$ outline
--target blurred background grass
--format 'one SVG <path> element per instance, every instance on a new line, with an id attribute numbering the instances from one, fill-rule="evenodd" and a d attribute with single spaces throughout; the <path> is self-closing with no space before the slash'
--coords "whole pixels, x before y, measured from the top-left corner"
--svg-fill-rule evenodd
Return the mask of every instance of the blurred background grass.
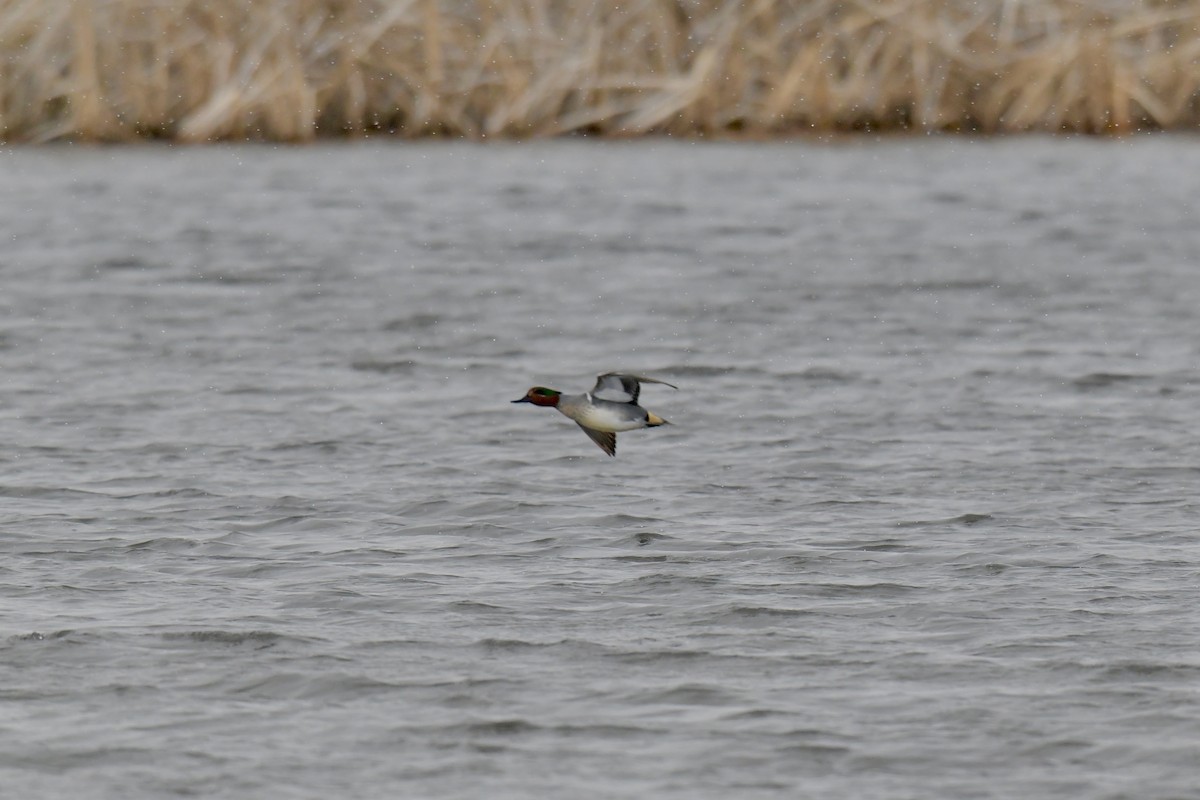
<path id="1" fill-rule="evenodd" d="M 250 139 L 286 141 L 381 132 L 405 136 L 526 137 L 581 132 L 625 137 L 643 134 L 769 136 L 861 130 L 1117 133 L 1141 129 L 1190 129 L 1200 123 L 1200 0 L 796 0 L 729 2 L 706 0 L 7 0 L 0 0 L 0 137 L 8 141 L 169 139 L 183 141 Z"/>

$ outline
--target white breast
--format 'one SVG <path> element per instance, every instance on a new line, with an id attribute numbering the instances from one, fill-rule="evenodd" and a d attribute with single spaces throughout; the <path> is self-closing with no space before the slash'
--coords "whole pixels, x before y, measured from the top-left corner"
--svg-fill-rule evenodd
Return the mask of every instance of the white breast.
<path id="1" fill-rule="evenodd" d="M 585 406 L 575 409 L 575 413 L 567 414 L 574 420 L 587 427 L 597 430 L 609 432 L 627 431 L 645 427 L 645 412 L 640 409 L 622 404 L 612 405 L 599 404 L 601 405 Z"/>

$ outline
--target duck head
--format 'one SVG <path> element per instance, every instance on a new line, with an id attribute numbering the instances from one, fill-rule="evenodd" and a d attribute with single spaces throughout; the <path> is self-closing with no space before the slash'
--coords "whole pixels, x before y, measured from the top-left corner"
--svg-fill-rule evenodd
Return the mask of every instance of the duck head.
<path id="1" fill-rule="evenodd" d="M 544 387 L 533 387 L 527 392 L 525 396 L 517 400 L 511 401 L 513 403 L 530 403 L 540 406 L 557 406 L 561 392 Z"/>

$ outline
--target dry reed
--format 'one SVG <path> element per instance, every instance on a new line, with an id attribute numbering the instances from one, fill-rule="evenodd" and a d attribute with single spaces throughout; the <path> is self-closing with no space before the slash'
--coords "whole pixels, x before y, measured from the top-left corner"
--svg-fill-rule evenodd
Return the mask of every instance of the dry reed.
<path id="1" fill-rule="evenodd" d="M 475 137 L 545 136 L 579 131 L 609 135 L 746 133 L 765 135 L 862 129 L 1119 132 L 1144 128 L 1187 129 L 1200 123 L 1200 0 L 631 0 L 0 0 L 0 138 L 10 141 L 105 140 L 158 137 L 187 141 L 226 139 L 304 140 L 316 136 L 374 132 Z"/>

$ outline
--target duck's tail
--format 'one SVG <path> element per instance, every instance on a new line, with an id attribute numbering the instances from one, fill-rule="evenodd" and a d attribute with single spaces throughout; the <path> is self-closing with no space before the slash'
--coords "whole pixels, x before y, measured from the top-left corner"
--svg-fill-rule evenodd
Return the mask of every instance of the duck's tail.
<path id="1" fill-rule="evenodd" d="M 653 427 L 671 424 L 670 422 L 658 416 L 652 412 L 647 411 L 647 427 Z"/>

